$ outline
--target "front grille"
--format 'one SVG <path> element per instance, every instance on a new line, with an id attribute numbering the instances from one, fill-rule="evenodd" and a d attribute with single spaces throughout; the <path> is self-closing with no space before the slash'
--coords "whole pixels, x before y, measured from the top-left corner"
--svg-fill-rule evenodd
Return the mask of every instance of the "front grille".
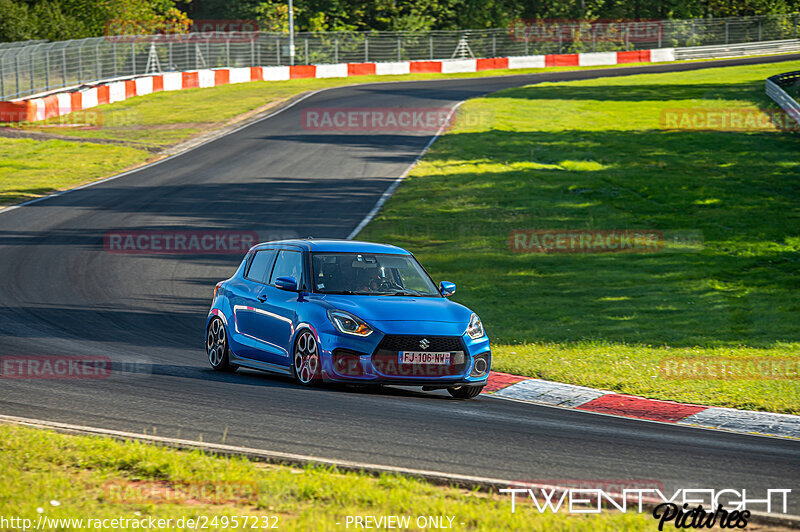
<path id="1" fill-rule="evenodd" d="M 388 335 L 383 338 L 378 347 L 379 350 L 396 351 L 428 351 L 432 352 L 465 351 L 460 337 L 444 336 L 394 335 Z M 430 345 L 424 349 L 419 345 L 423 339 L 427 340 Z"/>
<path id="2" fill-rule="evenodd" d="M 384 375 L 398 377 L 437 377 L 459 375 L 463 374 L 467 367 L 468 363 L 466 352 L 460 337 L 387 335 L 382 340 L 372 356 L 372 364 L 377 371 Z M 399 364 L 399 351 L 451 352 L 450 364 L 446 365 L 438 364 Z M 420 343 L 423 339 L 427 339 L 429 346 L 425 349 L 421 348 Z"/>

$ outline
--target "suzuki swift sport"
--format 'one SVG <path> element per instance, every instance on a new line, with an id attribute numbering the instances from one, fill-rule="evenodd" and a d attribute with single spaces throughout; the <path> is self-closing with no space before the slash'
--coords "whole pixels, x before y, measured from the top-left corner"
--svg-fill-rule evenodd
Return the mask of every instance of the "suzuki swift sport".
<path id="1" fill-rule="evenodd" d="M 489 341 L 478 316 L 469 309 L 446 298 L 456 292 L 454 283 L 443 281 L 437 286 L 411 253 L 396 246 L 353 241 L 308 239 L 262 243 L 250 249 L 233 276 L 217 284 L 206 326 L 206 352 L 214 370 L 231 371 L 241 367 L 288 375 L 305 385 L 321 382 L 333 382 L 372 385 L 383 384 L 422 386 L 424 390 L 447 389 L 455 398 L 471 398 L 479 394 L 486 383 L 491 364 Z"/>

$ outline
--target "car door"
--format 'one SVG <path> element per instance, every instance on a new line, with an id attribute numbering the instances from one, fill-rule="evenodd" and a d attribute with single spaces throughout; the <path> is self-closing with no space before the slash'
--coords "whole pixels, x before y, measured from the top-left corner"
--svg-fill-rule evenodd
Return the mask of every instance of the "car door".
<path id="1" fill-rule="evenodd" d="M 285 358 L 285 352 L 278 346 L 271 344 L 268 332 L 272 326 L 273 319 L 265 302 L 269 296 L 267 283 L 272 270 L 277 252 L 275 248 L 267 248 L 256 251 L 246 268 L 243 282 L 233 288 L 232 301 L 238 345 L 237 355 L 255 360 L 274 363 Z"/>
<path id="2" fill-rule="evenodd" d="M 264 309 L 268 313 L 267 320 L 269 324 L 263 332 L 267 342 L 279 348 L 279 355 L 272 362 L 287 366 L 291 365 L 290 354 L 292 350 L 291 342 L 296 324 L 296 309 L 298 302 L 298 292 L 279 289 L 275 285 L 276 279 L 280 277 L 293 277 L 297 282 L 298 287 L 303 287 L 303 255 L 299 249 L 290 249 L 286 248 L 279 250 L 270 276 L 269 283 L 265 290 L 266 298 L 262 305 Z"/>

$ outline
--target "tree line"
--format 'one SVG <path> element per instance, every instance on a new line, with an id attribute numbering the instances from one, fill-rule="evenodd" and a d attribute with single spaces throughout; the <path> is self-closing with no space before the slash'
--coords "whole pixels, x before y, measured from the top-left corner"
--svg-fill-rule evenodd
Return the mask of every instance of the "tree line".
<path id="1" fill-rule="evenodd" d="M 296 31 L 358 31 L 371 30 L 416 31 L 494 28 L 507 26 L 519 19 L 619 20 L 673 19 L 759 15 L 796 12 L 800 6 L 800 0 L 294 0 Z M 0 41 L 6 42 L 36 39 L 61 40 L 116 34 L 140 34 L 190 31 L 194 21 L 236 20 L 256 22 L 264 31 L 288 31 L 288 0 L 0 0 Z"/>

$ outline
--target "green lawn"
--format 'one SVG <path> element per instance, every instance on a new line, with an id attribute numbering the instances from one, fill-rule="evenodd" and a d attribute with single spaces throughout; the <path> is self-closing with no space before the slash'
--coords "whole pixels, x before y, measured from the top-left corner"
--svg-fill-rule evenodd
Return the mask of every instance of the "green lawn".
<path id="1" fill-rule="evenodd" d="M 209 529 L 224 529 L 225 518 L 231 530 L 233 517 L 237 515 L 243 531 L 244 516 L 276 516 L 279 530 L 344 530 L 347 516 L 388 515 L 411 516 L 452 516 L 455 530 L 596 531 L 651 530 L 656 521 L 648 514 L 604 512 L 598 515 L 539 514 L 531 504 L 519 504 L 512 515 L 508 495 L 482 493 L 435 486 L 419 480 L 391 475 L 372 476 L 316 467 L 299 468 L 261 464 L 237 458 L 223 458 L 195 452 L 180 451 L 134 442 L 120 442 L 105 438 L 62 435 L 47 431 L 0 424 L 0 515 L 7 519 L 14 517 L 31 519 L 35 527 L 40 515 L 53 519 L 141 519 L 150 517 L 177 520 L 181 518 L 206 518 Z M 77 529 L 74 523 L 61 529 Z M 253 517 L 247 517 L 250 530 Z M 275 524 L 273 517 L 266 523 Z"/>
<path id="2" fill-rule="evenodd" d="M 253 82 L 201 89 L 157 93 L 91 109 L 42 122 L 26 124 L 0 124 L 30 132 L 38 132 L 61 136 L 119 141 L 130 145 L 106 145 L 100 148 L 93 144 L 67 141 L 52 143 L 48 141 L 22 142 L 18 140 L 0 137 L 0 206 L 15 203 L 100 179 L 153 159 L 154 155 L 146 148 L 164 148 L 221 126 L 255 110 L 311 90 L 361 83 L 513 75 L 550 71 L 581 70 L 576 67 L 552 67 L 545 69 L 501 70 L 456 74 L 418 74 L 394 76 L 367 76 L 355 78 L 301 79 L 278 82 Z"/>
<path id="3" fill-rule="evenodd" d="M 665 399 L 800 414 L 799 380 L 668 380 L 660 377 L 659 364 L 670 358 L 703 357 L 800 359 L 800 196 L 798 136 L 778 131 L 669 131 L 659 125 L 663 110 L 702 107 L 713 109 L 772 109 L 764 90 L 764 79 L 772 74 L 800 69 L 800 61 L 776 64 L 539 85 L 502 91 L 464 104 L 463 111 L 493 117 L 489 123 L 465 120 L 441 137 L 359 239 L 396 243 L 414 251 L 436 279 L 448 279 L 460 284 L 455 299 L 478 311 L 496 344 L 494 369 Z M 704 245 L 685 251 L 651 253 L 545 254 L 510 253 L 507 236 L 514 229 L 643 229 L 701 234 Z"/>

